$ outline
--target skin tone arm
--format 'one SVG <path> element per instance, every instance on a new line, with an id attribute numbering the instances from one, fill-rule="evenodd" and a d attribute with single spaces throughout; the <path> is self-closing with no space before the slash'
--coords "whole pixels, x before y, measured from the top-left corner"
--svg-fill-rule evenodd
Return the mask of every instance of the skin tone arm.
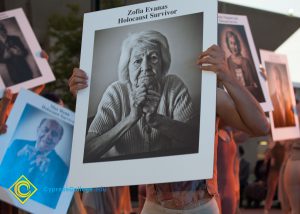
<path id="1" fill-rule="evenodd" d="M 101 135 L 94 133 L 89 132 L 86 139 L 85 156 L 86 158 L 101 157 L 114 146 L 116 145 L 118 139 L 122 136 L 134 125 L 135 125 L 142 115 L 143 102 L 145 101 L 146 97 L 146 86 L 142 85 L 136 89 L 134 93 L 132 93 L 131 109 L 130 114 L 123 119 L 116 125 L 106 132 Z"/>
<path id="2" fill-rule="evenodd" d="M 7 127 L 5 123 L 7 111 L 10 104 L 12 100 L 12 96 L 13 96 L 10 90 L 9 89 L 5 89 L 3 99 L 1 100 L 2 104 L 0 112 L 0 134 L 2 134 L 6 133 L 7 129 Z"/>
<path id="3" fill-rule="evenodd" d="M 259 104 L 255 99 L 230 73 L 226 64 L 225 55 L 224 51 L 218 46 L 214 45 L 207 50 L 202 53 L 199 57 L 197 63 L 201 69 L 206 70 L 212 71 L 216 73 L 218 81 L 222 83 L 225 87 L 227 89 L 228 93 L 220 89 L 217 90 L 217 105 L 216 109 L 217 113 L 222 120 L 227 124 L 242 131 L 249 133 L 251 135 L 257 136 L 268 135 L 270 128 L 270 126 Z"/>

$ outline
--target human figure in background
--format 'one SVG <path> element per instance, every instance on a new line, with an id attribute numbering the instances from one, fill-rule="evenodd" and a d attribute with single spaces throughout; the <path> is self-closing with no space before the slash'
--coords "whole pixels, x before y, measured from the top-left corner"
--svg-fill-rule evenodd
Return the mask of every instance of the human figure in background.
<path id="1" fill-rule="evenodd" d="M 240 158 L 239 147 L 241 147 L 240 144 L 245 142 L 250 138 L 249 134 L 245 133 L 245 132 L 235 129 L 234 128 L 233 133 L 234 140 L 236 144 L 236 150 L 237 150 L 234 161 L 234 168 L 235 184 L 235 189 L 237 201 L 236 205 L 237 209 L 236 208 L 236 213 L 240 213 L 240 200 L 244 200 L 240 198 L 241 194 L 240 183 L 240 168 L 241 170 L 240 163 Z"/>
<path id="2" fill-rule="evenodd" d="M 237 209 L 237 202 L 238 200 L 236 192 L 236 185 L 235 169 L 236 149 L 236 145 L 233 136 L 232 129 L 229 127 L 221 127 L 218 132 L 219 136 L 218 149 L 217 157 L 218 157 L 217 167 L 218 177 L 218 189 L 220 197 L 221 203 L 221 207 L 222 213 L 231 214 L 235 214 Z"/>
<path id="3" fill-rule="evenodd" d="M 267 157 L 269 153 L 270 152 L 266 151 L 263 157 L 259 157 L 259 158 L 256 162 L 254 170 L 255 180 L 254 182 L 249 184 L 244 190 L 246 201 L 247 199 L 247 203 L 246 207 L 249 208 L 253 206 L 253 201 L 254 203 L 254 207 L 257 208 L 259 207 L 261 202 L 265 199 L 267 191 L 267 180 L 269 168 L 269 162 Z"/>
<path id="4" fill-rule="evenodd" d="M 7 110 L 11 104 L 13 96 L 13 95 L 9 89 L 5 89 L 4 92 L 4 94 L 0 103 L 0 135 L 6 133 L 7 129 L 7 125 L 5 123 L 7 119 L 8 113 L 7 115 Z"/>
<path id="5" fill-rule="evenodd" d="M 236 205 L 235 214 L 239 214 L 240 212 L 239 206 L 240 196 L 240 189 L 239 174 L 240 164 L 240 160 L 238 152 L 236 152 L 234 159 L 234 170 L 235 184 L 234 182 L 235 186 L 234 190 L 235 192 L 236 198 L 235 207 Z M 235 143 L 236 149 L 236 150 L 238 149 L 238 145 L 236 144 Z"/>
<path id="6" fill-rule="evenodd" d="M 270 153 L 269 158 L 270 164 L 268 176 L 267 181 L 267 193 L 265 201 L 264 210 L 264 214 L 268 214 L 272 206 L 273 199 L 275 195 L 277 187 L 280 169 L 284 159 L 284 146 L 279 142 L 278 141 L 274 142 L 275 145 L 270 149 Z"/>
<path id="7" fill-rule="evenodd" d="M 5 24 L 0 23 L 0 63 L 4 63 L 6 65 L 8 72 L 10 78 L 13 84 L 11 85 L 13 85 L 27 81 L 33 78 L 33 74 L 31 69 L 26 59 L 28 52 L 26 48 L 21 40 L 18 36 L 12 35 L 8 35 L 7 28 L 3 25 Z"/>
<path id="8" fill-rule="evenodd" d="M 287 161 L 284 173 L 284 188 L 286 192 L 289 203 L 291 207 L 291 214 L 299 214 L 300 212 L 300 139 L 297 139 L 293 141 L 291 149 L 290 155 Z M 298 117 L 299 123 L 300 121 L 300 102 L 298 102 L 297 107 Z"/>
<path id="9" fill-rule="evenodd" d="M 284 214 L 290 214 L 291 207 L 290 202 L 288 198 L 286 188 L 285 190 L 284 176 L 286 165 L 289 158 L 293 143 L 294 140 L 288 140 L 283 143 L 284 149 L 284 159 L 279 173 L 278 188 L 278 196 L 280 203 L 281 209 Z"/>
<path id="10" fill-rule="evenodd" d="M 244 157 L 244 152 L 245 154 L 243 147 L 239 146 L 238 149 L 239 147 L 240 165 L 239 173 L 240 185 L 240 207 L 243 207 L 244 193 L 244 191 L 248 184 L 248 180 L 250 173 L 250 164 Z"/>
<path id="11" fill-rule="evenodd" d="M 219 129 L 218 135 L 219 133 L 218 154 L 217 152 L 218 162 L 217 166 L 218 168 L 218 188 L 220 196 L 222 212 L 230 214 L 230 213 L 234 213 L 234 214 L 239 212 L 240 190 L 240 182 L 239 178 L 240 166 L 240 158 L 237 151 L 238 144 L 243 143 L 249 136 L 243 132 L 234 129 L 227 126 L 224 126 Z"/>
<path id="12" fill-rule="evenodd" d="M 146 200 L 146 185 L 139 185 L 138 188 L 138 213 L 141 213 L 142 210 Z"/>

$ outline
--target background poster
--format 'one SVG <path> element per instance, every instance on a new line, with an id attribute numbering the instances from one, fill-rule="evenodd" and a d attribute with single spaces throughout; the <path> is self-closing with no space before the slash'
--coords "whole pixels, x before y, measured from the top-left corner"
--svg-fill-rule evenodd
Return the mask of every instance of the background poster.
<path id="1" fill-rule="evenodd" d="M 262 50 L 260 52 L 262 63 L 265 68 L 267 73 L 268 87 L 271 99 L 273 104 L 274 110 L 270 112 L 270 116 L 272 136 L 274 141 L 292 139 L 300 137 L 299 127 L 296 108 L 295 97 L 292 84 L 290 78 L 287 59 L 285 55 L 277 54 L 273 52 Z"/>
<path id="2" fill-rule="evenodd" d="M 18 96 L 7 122 L 8 132 L 0 137 L 1 146 L 0 155 L 0 199 L 29 212 L 40 213 L 66 213 L 73 194 L 73 191 L 63 191 L 68 176 L 73 129 L 74 113 L 29 91 L 22 90 Z"/>
<path id="3" fill-rule="evenodd" d="M 216 42 L 216 6 L 216 2 L 192 1 L 189 7 L 181 1 L 157 1 L 109 10 L 86 14 L 84 24 L 81 63 L 80 68 L 87 72 L 90 81 L 89 88 L 79 92 L 77 102 L 74 142 L 73 142 L 69 185 L 86 187 L 113 186 L 187 180 L 206 178 L 212 176 L 215 111 L 210 111 L 215 108 L 216 78 L 212 72 L 200 72 L 196 65 L 196 59 L 201 52 Z M 139 93 L 151 94 L 143 104 L 142 112 L 138 113 L 139 117 L 135 118 L 135 107 L 133 103 L 139 102 Z M 155 115 L 154 120 L 159 119 L 170 122 L 166 129 L 148 126 L 151 121 L 151 114 Z M 186 167 L 195 164 L 199 164 L 199 171 Z M 159 97 L 157 104 L 152 110 L 155 97 Z M 174 121 L 182 128 L 174 130 Z M 146 70 L 148 74 L 140 76 Z M 109 21 L 103 17 L 111 17 Z M 171 133 L 166 134 L 165 129 Z M 122 47 L 123 40 L 126 44 Z M 176 139 L 173 134 L 178 134 Z"/>
<path id="4" fill-rule="evenodd" d="M 260 103 L 262 107 L 265 112 L 272 110 L 272 104 L 268 95 L 266 82 L 260 73 L 258 55 L 257 55 L 254 43 L 247 18 L 246 16 L 242 16 L 225 14 L 218 14 L 218 43 L 224 51 L 226 55 L 227 61 L 228 66 L 233 75 L 238 79 L 241 84 L 245 86 L 248 90 L 256 99 Z"/>
<path id="5" fill-rule="evenodd" d="M 46 59 L 45 59 L 40 56 L 41 48 L 27 19 L 22 9 L 17 9 L 13 10 L 7 11 L 0 13 L 0 97 L 2 97 L 5 88 L 10 88 L 13 93 L 17 93 L 21 88 L 32 88 L 39 85 L 55 80 L 55 78 Z"/>

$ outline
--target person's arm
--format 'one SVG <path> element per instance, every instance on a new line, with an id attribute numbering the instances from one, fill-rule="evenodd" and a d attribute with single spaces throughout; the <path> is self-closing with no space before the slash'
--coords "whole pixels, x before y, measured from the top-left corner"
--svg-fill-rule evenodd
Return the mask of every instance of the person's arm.
<path id="1" fill-rule="evenodd" d="M 252 135 L 259 136 L 266 135 L 269 133 L 270 127 L 262 109 L 259 104 L 251 94 L 233 77 L 231 75 L 226 64 L 225 55 L 224 51 L 218 46 L 214 45 L 208 49 L 201 54 L 200 55 L 197 62 L 201 69 L 215 72 L 219 81 L 224 85 L 228 93 L 220 89 L 217 90 L 217 103 L 216 109 L 217 113 L 224 122 L 230 126 L 246 132 Z"/>
<path id="2" fill-rule="evenodd" d="M 115 126 L 103 134 L 93 133 L 95 132 L 89 132 L 86 138 L 86 141 L 84 153 L 84 159 L 87 163 L 88 162 L 92 161 L 101 157 L 107 152 L 114 146 L 116 145 L 118 139 L 122 136 L 135 124 L 136 124 L 137 120 L 132 118 L 130 115 L 122 120 Z"/>
<path id="3" fill-rule="evenodd" d="M 146 87 L 142 85 L 138 87 L 135 91 L 131 93 L 130 98 L 130 113 L 123 118 L 120 116 L 124 110 L 122 107 L 124 100 L 120 100 L 121 95 L 118 85 L 111 85 L 106 91 L 103 96 L 98 107 L 98 110 L 95 118 L 91 125 L 87 138 L 86 137 L 85 156 L 86 158 L 93 157 L 98 158 L 102 156 L 114 146 L 116 145 L 118 141 L 132 126 L 136 124 L 141 117 L 143 113 L 143 104 L 146 98 Z"/>
<path id="4" fill-rule="evenodd" d="M 7 129 L 6 123 L 5 125 L 7 112 L 9 110 L 8 108 L 11 103 L 12 99 L 12 94 L 10 90 L 9 89 L 5 89 L 3 98 L 2 98 L 1 102 L 0 119 L 0 134 L 2 134 L 6 133 Z"/>
<path id="5" fill-rule="evenodd" d="M 95 132 L 93 131 L 89 132 L 86 138 L 86 142 L 84 156 L 85 161 L 91 161 L 98 158 L 102 156 L 107 152 L 114 146 L 115 146 L 118 140 L 122 136 L 139 120 L 142 115 L 142 104 L 145 100 L 146 96 L 146 87 L 142 85 L 132 94 L 131 101 L 130 114 L 115 124 L 109 121 L 114 115 L 119 115 L 114 112 L 118 110 L 112 108 L 112 106 L 121 106 L 118 99 L 119 96 L 114 95 L 113 87 L 110 87 L 106 92 L 102 99 L 104 103 L 100 102 L 97 114 L 91 126 L 95 124 L 102 126 L 103 130 Z M 70 90 L 74 96 L 79 92 L 77 91 L 87 87 L 87 77 L 84 71 L 77 68 L 73 70 L 73 74 L 69 80 L 69 84 Z M 104 122 L 102 121 L 107 120 Z"/>
<path id="6" fill-rule="evenodd" d="M 241 161 L 240 164 L 240 168 L 239 177 L 241 185 L 243 185 L 247 184 L 250 173 L 249 163 L 248 162 L 244 162 L 245 160 L 243 162 L 243 166 Z"/>

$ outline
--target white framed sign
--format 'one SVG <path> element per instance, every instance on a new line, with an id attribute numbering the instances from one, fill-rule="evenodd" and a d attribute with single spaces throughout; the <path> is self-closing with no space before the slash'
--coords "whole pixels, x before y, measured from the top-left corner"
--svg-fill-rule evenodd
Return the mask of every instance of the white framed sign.
<path id="1" fill-rule="evenodd" d="M 263 67 L 266 69 L 267 75 L 269 93 L 273 104 L 274 110 L 270 112 L 270 119 L 272 135 L 274 141 L 285 140 L 291 139 L 300 138 L 299 125 L 296 108 L 295 96 L 292 83 L 290 77 L 287 58 L 286 55 L 279 54 L 269 51 L 264 50 L 260 50 L 260 54 L 262 62 Z"/>
<path id="2" fill-rule="evenodd" d="M 261 106 L 265 112 L 273 110 L 272 103 L 268 94 L 266 81 L 261 73 L 259 66 L 259 61 L 254 42 L 248 21 L 246 16 L 226 14 L 218 14 L 218 43 L 224 51 L 226 56 L 229 69 L 232 73 L 239 81 L 242 85 L 246 87 L 248 90 L 256 99 L 261 105 Z"/>
<path id="3" fill-rule="evenodd" d="M 74 113 L 46 99 L 26 90 L 22 90 L 17 98 L 13 108 L 7 121 L 8 130 L 6 134 L 0 136 L 0 199 L 19 208 L 32 213 L 66 213 L 74 192 L 69 189 L 64 188 L 68 175 L 73 131 Z"/>
<path id="4" fill-rule="evenodd" d="M 12 93 L 18 93 L 21 88 L 29 89 L 55 80 L 55 78 L 49 65 L 46 59 L 40 56 L 42 50 L 30 25 L 22 9 L 16 9 L 12 10 L 6 11 L 0 13 L 0 96 L 2 98 L 5 88 L 11 89 Z"/>
<path id="5" fill-rule="evenodd" d="M 133 185 L 140 184 L 202 179 L 212 177 L 215 122 L 216 77 L 213 72 L 199 71 L 196 62 L 198 55 L 217 41 L 217 1 L 192 0 L 188 4 L 179 0 L 162 0 L 91 13 L 85 14 L 84 21 L 80 68 L 86 72 L 89 78 L 89 87 L 79 92 L 77 98 L 75 122 L 70 172 L 70 181 L 68 185 L 86 187 Z M 197 171 L 193 166 L 197 164 Z"/>

